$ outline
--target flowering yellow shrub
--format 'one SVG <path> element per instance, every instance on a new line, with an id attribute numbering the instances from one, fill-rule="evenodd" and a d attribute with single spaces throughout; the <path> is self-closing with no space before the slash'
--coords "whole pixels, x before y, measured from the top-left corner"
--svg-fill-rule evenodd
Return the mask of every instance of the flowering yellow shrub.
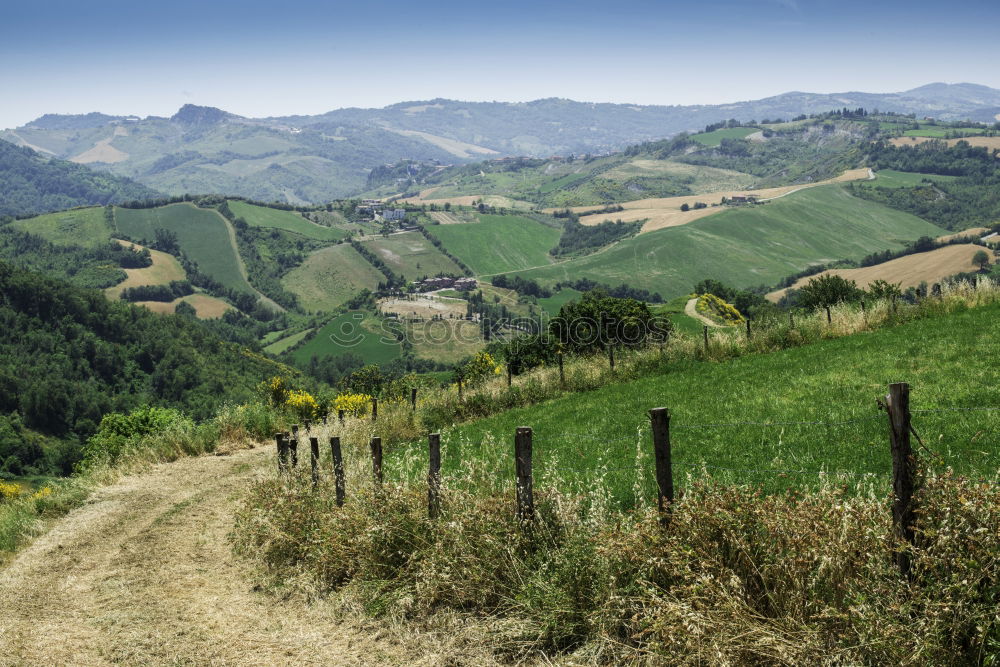
<path id="1" fill-rule="evenodd" d="M 743 322 L 744 318 L 735 307 L 713 294 L 704 294 L 699 296 L 696 305 L 696 310 L 701 314 L 728 325 L 735 325 Z"/>
<path id="2" fill-rule="evenodd" d="M 483 381 L 493 375 L 501 375 L 503 372 L 503 367 L 488 352 L 480 352 L 462 368 L 463 380 L 469 385 L 473 385 Z"/>
<path id="3" fill-rule="evenodd" d="M 337 396 L 333 402 L 333 411 L 343 410 L 345 414 L 358 417 L 364 415 L 368 410 L 373 396 L 366 394 L 345 393 Z"/>
<path id="4" fill-rule="evenodd" d="M 314 397 L 305 391 L 293 390 L 289 392 L 285 401 L 285 406 L 290 410 L 301 420 L 312 420 L 319 414 L 319 407 Z"/>
<path id="5" fill-rule="evenodd" d="M 257 389 L 258 393 L 271 405 L 276 407 L 284 405 L 287 401 L 289 396 L 290 387 L 287 379 L 281 376 L 274 376 L 269 380 L 262 382 Z"/>
<path id="6" fill-rule="evenodd" d="M 51 495 L 53 491 L 51 487 L 45 486 L 34 493 L 32 497 L 35 499 L 40 499 L 45 498 Z"/>
<path id="7" fill-rule="evenodd" d="M 0 482 L 0 499 L 5 500 L 12 500 L 20 496 L 21 492 L 21 488 L 16 484 Z"/>

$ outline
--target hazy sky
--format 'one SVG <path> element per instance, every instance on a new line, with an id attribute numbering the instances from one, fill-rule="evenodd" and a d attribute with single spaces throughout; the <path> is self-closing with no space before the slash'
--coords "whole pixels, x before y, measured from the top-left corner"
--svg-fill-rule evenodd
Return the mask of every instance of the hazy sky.
<path id="1" fill-rule="evenodd" d="M 548 97 L 654 104 L 716 103 L 758 98 L 785 92 L 898 91 L 935 81 L 980 83 L 1000 88 L 999 0 L 953 0 L 945 4 L 916 0 L 530 0 L 478 1 L 356 0 L 348 2 L 172 0 L 168 3 L 109 0 L 6 0 L 0 7 L 0 128 L 21 125 L 44 113 L 104 112 L 114 114 L 171 115 L 184 103 L 212 105 L 246 116 L 313 114 L 347 106 L 383 106 L 394 102 L 435 98 L 518 101 Z"/>

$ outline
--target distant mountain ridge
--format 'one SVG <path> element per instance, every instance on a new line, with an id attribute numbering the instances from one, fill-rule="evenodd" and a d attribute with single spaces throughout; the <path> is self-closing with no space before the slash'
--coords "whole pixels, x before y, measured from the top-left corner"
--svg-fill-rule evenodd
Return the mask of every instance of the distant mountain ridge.
<path id="1" fill-rule="evenodd" d="M 313 116 L 295 116 L 249 119 L 213 107 L 186 105 L 170 118 L 110 116 L 97 113 L 81 115 L 46 115 L 22 127 L 0 132 L 0 138 L 69 160 L 90 164 L 171 194 L 215 192 L 293 203 L 319 202 L 360 192 L 371 168 L 405 159 L 454 163 L 494 156 L 541 156 L 609 152 L 639 142 L 658 139 L 724 120 L 784 119 L 846 107 L 872 109 L 949 120 L 998 121 L 1000 90 L 972 83 L 933 83 L 898 93 L 851 92 L 827 94 L 792 92 L 757 100 L 715 105 L 663 106 L 581 102 L 552 98 L 520 103 L 494 102 L 465 102 L 443 99 L 402 102 L 379 109 L 344 108 Z"/>

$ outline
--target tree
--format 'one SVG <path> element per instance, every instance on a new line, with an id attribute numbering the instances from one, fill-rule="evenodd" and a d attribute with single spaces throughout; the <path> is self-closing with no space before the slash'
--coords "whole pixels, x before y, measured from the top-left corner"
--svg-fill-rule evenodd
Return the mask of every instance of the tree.
<path id="1" fill-rule="evenodd" d="M 887 299 L 901 296 L 901 283 L 890 283 L 882 279 L 878 279 L 869 284 L 868 289 L 868 294 L 875 299 Z"/>
<path id="2" fill-rule="evenodd" d="M 800 290 L 801 303 L 805 308 L 812 309 L 834 305 L 838 303 L 856 301 L 860 299 L 865 293 L 858 288 L 855 281 L 846 279 L 833 274 L 825 274 L 812 279 Z"/>
<path id="3" fill-rule="evenodd" d="M 973 264 L 978 265 L 983 272 L 991 265 L 989 254 L 984 250 L 978 250 L 974 255 L 972 260 Z"/>

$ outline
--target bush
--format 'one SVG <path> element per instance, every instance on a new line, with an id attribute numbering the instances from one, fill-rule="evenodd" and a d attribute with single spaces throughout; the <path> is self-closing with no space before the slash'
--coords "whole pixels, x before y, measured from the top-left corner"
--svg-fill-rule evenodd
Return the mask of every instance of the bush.
<path id="1" fill-rule="evenodd" d="M 193 427 L 193 422 L 177 410 L 172 409 L 146 406 L 128 414 L 112 413 L 105 415 L 102 419 L 98 430 L 87 442 L 83 449 L 83 458 L 79 465 L 80 469 L 85 470 L 100 465 L 114 465 L 125 455 L 135 450 L 146 436 L 165 433 L 170 429 L 180 427 Z"/>

